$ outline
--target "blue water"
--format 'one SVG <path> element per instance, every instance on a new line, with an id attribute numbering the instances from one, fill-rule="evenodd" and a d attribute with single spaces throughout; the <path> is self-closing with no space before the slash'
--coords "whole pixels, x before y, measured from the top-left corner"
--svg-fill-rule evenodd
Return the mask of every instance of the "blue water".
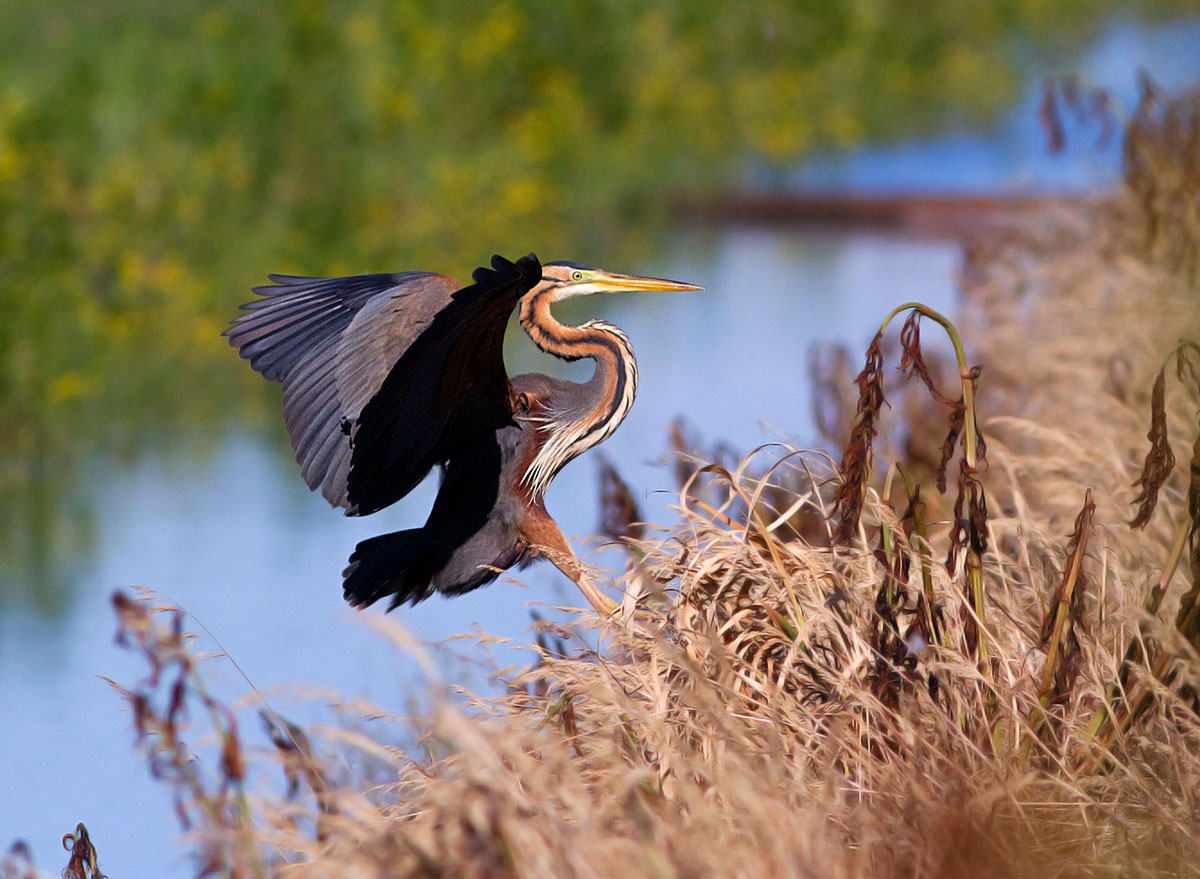
<path id="1" fill-rule="evenodd" d="M 57 871 L 66 860 L 58 839 L 83 820 L 100 850 L 102 869 L 116 877 L 191 875 L 166 791 L 148 778 L 142 759 L 131 752 L 132 725 L 123 705 L 99 674 L 132 683 L 145 669 L 113 644 L 112 590 L 135 583 L 157 590 L 220 640 L 200 642 L 207 649 L 228 651 L 251 681 L 290 717 L 313 720 L 333 697 L 304 698 L 288 690 L 295 683 L 402 710 L 420 689 L 417 665 L 343 604 L 339 574 L 356 540 L 423 521 L 434 491 L 429 483 L 393 508 L 364 520 L 343 518 L 306 489 L 286 453 L 282 424 L 267 436 L 229 434 L 203 455 L 175 448 L 148 455 L 129 467 L 95 460 L 80 491 L 101 509 L 93 554 L 81 567 L 73 606 L 53 622 L 17 605 L 0 616 L 0 847 L 19 836 L 29 841 L 42 868 Z M 706 291 L 688 295 L 634 295 L 569 303 L 564 320 L 600 315 L 626 329 L 639 356 L 640 395 L 626 423 L 603 448 L 633 489 L 648 521 L 671 522 L 671 478 L 663 463 L 669 421 L 680 414 L 701 437 L 746 449 L 777 438 L 811 441 L 808 353 L 814 342 L 841 341 L 860 351 L 892 305 L 916 298 L 940 310 L 952 310 L 959 253 L 954 243 L 749 227 L 689 229 L 685 227 L 656 264 L 611 267 L 700 283 Z M 818 159 L 794 173 L 789 184 L 831 188 L 1020 190 L 1105 185 L 1116 179 L 1114 150 L 1096 152 L 1087 137 L 1075 138 L 1064 155 L 1046 157 L 1035 120 L 1035 88 L 1003 124 L 988 132 L 955 132 L 927 140 Z M 581 603 L 573 585 L 544 563 L 452 602 L 437 598 L 391 616 L 428 643 L 476 629 L 529 645 L 530 605 Z M 1080 64 L 1089 80 L 1114 87 L 1129 105 L 1135 66 L 1147 63 L 1168 88 L 1200 78 L 1200 22 L 1151 30 L 1125 25 L 1112 28 Z M 620 557 L 595 553 L 590 536 L 598 532 L 596 461 L 589 454 L 567 467 L 549 491 L 548 506 L 585 560 L 614 565 Z M 459 642 L 434 654 L 441 678 L 486 687 L 490 662 L 508 665 L 522 658 L 503 647 L 482 652 Z M 539 370 L 581 378 L 588 368 L 563 369 L 516 334 L 510 335 L 510 370 Z M 205 664 L 206 677 L 219 694 L 243 696 L 249 688 L 229 662 L 217 658 Z"/>

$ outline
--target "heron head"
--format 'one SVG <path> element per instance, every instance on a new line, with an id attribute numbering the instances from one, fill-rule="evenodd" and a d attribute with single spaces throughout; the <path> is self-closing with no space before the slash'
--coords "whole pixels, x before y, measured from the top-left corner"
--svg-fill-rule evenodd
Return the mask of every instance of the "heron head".
<path id="1" fill-rule="evenodd" d="M 543 264 L 542 286 L 548 286 L 554 290 L 553 301 L 599 293 L 649 291 L 667 291 L 680 292 L 704 289 L 695 285 L 671 280 L 614 273 L 572 262 L 560 261 Z"/>

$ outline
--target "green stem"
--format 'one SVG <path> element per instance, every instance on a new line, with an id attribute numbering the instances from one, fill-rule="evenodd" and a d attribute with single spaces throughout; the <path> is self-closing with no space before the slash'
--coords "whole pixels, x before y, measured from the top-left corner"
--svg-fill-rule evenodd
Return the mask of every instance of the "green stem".
<path id="1" fill-rule="evenodd" d="M 921 303 L 910 302 L 895 307 L 884 320 L 878 332 L 883 333 L 893 318 L 903 311 L 914 310 L 936 322 L 945 330 L 953 346 L 960 374 L 963 396 L 963 405 L 966 411 L 964 421 L 962 438 L 964 459 L 973 472 L 977 458 L 977 439 L 974 418 L 974 383 L 971 368 L 967 362 L 963 345 L 960 336 L 951 321 L 936 311 Z"/>

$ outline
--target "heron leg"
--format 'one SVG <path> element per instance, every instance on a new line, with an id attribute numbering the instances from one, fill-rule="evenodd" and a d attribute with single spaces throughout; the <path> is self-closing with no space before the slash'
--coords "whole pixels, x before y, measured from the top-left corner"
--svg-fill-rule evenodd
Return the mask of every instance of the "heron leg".
<path id="1" fill-rule="evenodd" d="M 527 524 L 524 530 L 526 539 L 534 553 L 546 558 L 574 582 L 594 609 L 602 616 L 609 617 L 622 607 L 603 593 L 573 551 L 561 530 L 549 516 L 544 513 Z"/>
<path id="2" fill-rule="evenodd" d="M 549 557 L 553 564 L 574 581 L 587 600 L 600 615 L 608 617 L 621 610 L 621 605 L 606 596 L 591 578 L 577 557 L 572 553 L 566 559 Z"/>

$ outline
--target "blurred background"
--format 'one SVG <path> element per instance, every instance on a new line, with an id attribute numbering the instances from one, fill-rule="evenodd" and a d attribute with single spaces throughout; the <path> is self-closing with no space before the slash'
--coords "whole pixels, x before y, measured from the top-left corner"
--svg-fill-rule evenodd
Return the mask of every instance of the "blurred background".
<path id="1" fill-rule="evenodd" d="M 1170 93 L 1200 81 L 1200 4 L 1178 0 L 962 0 L 726 3 L 510 2 L 140 2 L 35 4 L 13 0 L 0 6 L 0 792 L 0 846 L 24 837 L 42 864 L 57 863 L 59 837 L 84 820 L 110 875 L 189 876 L 166 793 L 149 779 L 120 699 L 98 675 L 128 682 L 142 671 L 112 643 L 111 590 L 141 584 L 177 603 L 284 713 L 311 720 L 336 693 L 402 707 L 420 691 L 414 666 L 342 604 L 339 574 L 357 539 L 423 522 L 434 485 L 367 521 L 344 519 L 303 486 L 279 416 L 279 389 L 256 376 L 219 335 L 267 272 L 328 275 L 424 268 L 464 278 L 494 253 L 567 260 L 704 284 L 704 293 L 567 302 L 560 316 L 575 323 L 599 313 L 628 331 L 642 366 L 641 395 L 628 421 L 604 447 L 651 523 L 672 521 L 668 425 L 681 415 L 694 435 L 745 451 L 770 440 L 815 441 L 808 362 L 816 344 L 864 346 L 888 308 L 913 298 L 952 312 L 963 230 L 1006 201 L 1099 191 L 1119 181 L 1119 133 L 1067 117 L 1081 131 L 1052 153 L 1037 116 L 1045 77 L 1071 73 L 1114 94 L 1113 117 L 1133 106 L 1141 67 Z M 454 601 L 436 599 L 393 615 L 429 643 L 476 629 L 530 644 L 531 605 L 578 604 L 575 589 L 547 565 Z M 594 564 L 618 564 L 587 539 L 598 532 L 596 455 L 572 463 L 554 484 L 547 506 Z M 495 667 L 528 661 L 527 655 L 460 642 L 434 652 L 445 681 L 485 687 Z M 539 370 L 581 379 L 589 367 L 551 362 L 513 330 L 507 354 L 511 372 Z M 237 696 L 250 688 L 228 661 L 211 661 L 213 687 Z"/>

